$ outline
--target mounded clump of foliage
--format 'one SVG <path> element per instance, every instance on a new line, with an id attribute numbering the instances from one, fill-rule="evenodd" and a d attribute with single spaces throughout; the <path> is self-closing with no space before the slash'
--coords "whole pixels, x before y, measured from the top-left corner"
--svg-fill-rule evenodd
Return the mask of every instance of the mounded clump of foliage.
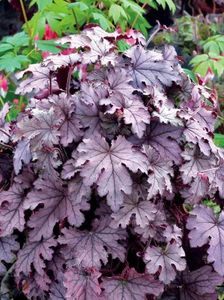
<path id="1" fill-rule="evenodd" d="M 213 134 L 216 117 L 216 99 L 204 86 L 193 84 L 180 67 L 173 46 L 166 46 L 162 51 L 145 49 L 146 40 L 138 33 L 106 33 L 97 26 L 85 30 L 80 34 L 61 38 L 60 43 L 69 43 L 70 50 L 48 57 L 40 64 L 32 65 L 17 76 L 22 81 L 16 92 L 30 95 L 30 101 L 25 111 L 19 115 L 17 121 L 10 124 L 4 121 L 8 110 L 7 104 L 1 112 L 1 143 L 5 145 L 1 154 L 0 237 L 1 273 L 3 277 L 1 292 L 7 297 L 12 295 L 15 286 L 25 294 L 28 299 L 62 299 L 75 300 L 104 299 L 111 300 L 138 299 L 179 299 L 183 300 L 198 299 L 217 299 L 216 287 L 223 283 L 224 267 L 224 214 L 222 210 L 224 194 L 224 173 L 223 152 L 213 144 Z M 119 44 L 129 49 L 121 52 Z M 204 202 L 205 197 L 214 200 Z"/>

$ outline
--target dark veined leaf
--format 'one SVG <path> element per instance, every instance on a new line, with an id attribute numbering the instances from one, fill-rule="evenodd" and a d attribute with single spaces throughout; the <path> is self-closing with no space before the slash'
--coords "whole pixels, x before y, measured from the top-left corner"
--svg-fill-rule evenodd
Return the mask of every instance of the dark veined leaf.
<path id="1" fill-rule="evenodd" d="M 147 271 L 151 274 L 153 274 L 160 270 L 160 272 L 159 279 L 166 284 L 168 284 L 175 279 L 176 275 L 176 270 L 181 271 L 185 270 L 186 266 L 186 262 L 184 258 L 185 254 L 185 253 L 183 249 L 179 244 L 175 243 L 171 243 L 167 245 L 165 249 L 162 249 L 154 246 L 150 247 L 147 248 L 144 258 L 145 263 L 146 261 L 146 265 Z"/>
<path id="2" fill-rule="evenodd" d="M 145 85 L 154 86 L 152 85 L 161 86 L 171 86 L 173 81 L 174 82 L 178 81 L 178 77 L 176 72 L 175 72 L 172 64 L 168 61 L 163 60 L 163 58 L 160 52 L 150 51 L 146 51 L 142 48 L 138 46 L 134 46 L 124 54 L 131 59 L 131 70 L 133 78 L 133 83 L 135 87 L 141 88 Z"/>
<path id="3" fill-rule="evenodd" d="M 47 175 L 45 178 L 38 179 L 35 183 L 35 190 L 28 194 L 25 204 L 26 209 L 30 208 L 33 209 L 39 204 L 44 204 L 44 207 L 31 216 L 28 225 L 33 229 L 30 234 L 30 240 L 37 241 L 41 239 L 41 237 L 48 238 L 52 233 L 53 228 L 58 221 L 62 221 L 67 217 L 69 222 L 73 225 L 80 226 L 84 221 L 84 217 L 80 209 L 89 210 L 89 206 L 85 201 L 81 202 L 76 200 L 76 194 L 73 193 L 70 195 L 67 188 L 63 186 L 63 182 L 58 178 Z"/>
<path id="4" fill-rule="evenodd" d="M 121 207 L 117 213 L 114 213 L 110 216 L 114 219 L 111 224 L 112 226 L 119 227 L 120 224 L 122 228 L 126 228 L 128 225 L 133 216 L 136 224 L 143 228 L 147 226 L 149 221 L 153 221 L 155 217 L 156 209 L 154 205 L 149 201 L 145 200 L 141 198 L 136 191 L 133 191 L 131 195 L 129 196 L 125 195 L 124 200 L 124 202 Z"/>
<path id="5" fill-rule="evenodd" d="M 53 252 L 53 248 L 52 250 L 51 247 L 55 247 L 57 245 L 57 241 L 52 238 L 51 238 L 44 240 L 40 241 L 27 243 L 19 252 L 18 254 L 18 258 L 16 264 L 16 273 L 18 277 L 21 271 L 24 275 L 29 275 L 32 269 L 31 270 L 31 266 L 32 264 L 34 268 L 41 276 L 45 274 L 44 273 L 43 269 L 45 268 L 45 264 L 44 260 L 51 260 Z"/>
<path id="6" fill-rule="evenodd" d="M 17 79 L 21 79 L 24 75 L 25 74 L 31 75 L 32 74 L 31 78 L 30 76 L 21 82 L 19 87 L 16 89 L 16 93 L 20 94 L 24 94 L 32 92 L 32 90 L 36 91 L 36 92 L 41 90 L 45 87 L 50 87 L 52 76 L 49 69 L 45 67 L 40 64 L 32 64 L 25 70 L 17 73 L 16 75 Z"/>
<path id="7" fill-rule="evenodd" d="M 115 299 L 119 300 L 136 299 L 141 300 L 145 300 L 147 294 L 159 296 L 163 290 L 163 285 L 159 281 L 155 280 L 152 276 L 144 274 L 139 274 L 133 269 L 127 269 L 119 276 L 115 276 L 111 278 L 104 278 L 102 286 L 105 290 L 103 294 L 107 300 L 111 300 Z"/>
<path id="8" fill-rule="evenodd" d="M 8 263 L 12 262 L 12 261 L 15 257 L 15 253 L 19 250 L 20 246 L 18 242 L 15 240 L 16 236 L 10 235 L 12 236 L 8 236 L 0 238 L 0 258 L 1 262 L 3 260 Z"/>
<path id="9" fill-rule="evenodd" d="M 34 115 L 31 120 L 28 116 L 22 120 L 17 124 L 18 128 L 15 135 L 15 139 L 25 138 L 30 141 L 31 147 L 33 151 L 42 149 L 43 146 L 52 147 L 53 145 L 58 143 L 59 137 L 59 133 L 58 129 L 61 122 L 61 119 L 56 118 L 56 115 L 54 111 L 53 106 L 49 111 L 39 110 L 34 111 Z"/>
<path id="10" fill-rule="evenodd" d="M 113 141 L 111 147 L 108 144 L 105 139 L 97 135 L 93 138 L 84 140 L 79 146 L 78 149 L 79 157 L 76 164 L 77 167 L 82 167 L 80 174 L 83 178 L 85 186 L 90 186 L 95 182 L 98 186 L 97 190 L 100 196 L 105 196 L 106 194 L 108 203 L 114 211 L 117 211 L 123 202 L 124 195 L 122 192 L 129 194 L 131 193 L 131 189 L 132 181 L 127 169 L 127 168 L 134 172 L 140 170 L 144 173 L 147 169 L 147 163 L 144 155 L 140 152 L 133 149 L 132 144 L 123 137 L 119 136 L 116 141 Z"/>
<path id="11" fill-rule="evenodd" d="M 14 183 L 8 191 L 5 191 L 0 194 L 0 234 L 2 236 L 6 236 L 12 234 L 12 233 L 15 228 L 20 231 L 23 231 L 25 223 L 24 212 L 24 202 L 25 196 L 24 189 L 22 185 L 18 183 Z"/>
<path id="12" fill-rule="evenodd" d="M 63 235 L 59 239 L 59 243 L 66 245 L 64 249 L 63 254 L 66 259 L 75 259 L 75 265 L 79 267 L 90 268 L 94 267 L 99 269 L 102 261 L 105 265 L 108 260 L 109 254 L 111 254 L 113 258 L 118 258 L 122 261 L 124 261 L 125 255 L 124 257 L 125 248 L 117 242 L 126 238 L 125 230 L 121 229 L 115 229 L 111 228 L 109 224 L 108 219 L 104 219 L 100 221 L 96 220 L 93 226 L 93 229 L 89 232 L 84 231 L 80 231 L 74 228 L 66 229 L 66 228 L 62 230 Z"/>
<path id="13" fill-rule="evenodd" d="M 145 137 L 143 137 L 144 141 L 144 144 L 148 144 L 154 148 L 154 149 L 160 153 L 160 157 L 164 160 L 170 160 L 175 162 L 176 164 L 181 163 L 181 151 L 180 147 L 178 143 L 178 139 L 180 139 L 182 132 L 182 128 L 180 127 L 172 126 L 168 124 L 161 124 L 158 122 L 153 121 L 155 122 L 151 122 L 150 126 L 149 126 L 147 131 Z"/>
<path id="14" fill-rule="evenodd" d="M 159 152 L 150 146 L 144 146 L 143 149 L 146 154 L 148 158 L 149 163 L 149 167 L 148 184 L 149 182 L 148 197 L 149 199 L 160 193 L 162 196 L 165 190 L 172 192 L 171 175 L 172 177 L 173 173 L 172 167 L 173 163 L 171 161 L 167 160 L 162 160 L 161 156 L 160 156 Z"/>
<path id="15" fill-rule="evenodd" d="M 84 300 L 98 300 L 100 297 L 101 292 L 101 288 L 98 280 L 101 275 L 101 273 L 94 269 L 86 270 L 79 269 L 74 267 L 70 269 L 65 272 L 65 279 L 64 284 L 67 290 L 66 293 L 66 299 L 71 300 L 75 299 Z"/>
<path id="16" fill-rule="evenodd" d="M 30 145 L 28 140 L 21 140 L 18 144 L 15 151 L 13 159 L 14 167 L 14 169 L 17 176 L 22 167 L 22 163 L 27 164 L 30 162 L 31 158 Z"/>
<path id="17" fill-rule="evenodd" d="M 104 99 L 100 101 L 101 104 L 110 105 L 113 107 L 106 111 L 109 113 L 114 113 L 118 110 L 122 110 L 122 116 L 124 120 L 125 124 L 131 124 L 132 132 L 135 134 L 140 138 L 142 137 L 146 129 L 146 124 L 150 124 L 150 117 L 146 107 L 143 104 L 137 97 L 133 97 L 128 99 L 123 98 L 121 95 L 112 95 L 111 98 Z"/>
<path id="18" fill-rule="evenodd" d="M 222 284 L 223 280 L 221 276 L 214 272 L 213 271 L 211 266 L 204 266 L 199 269 L 192 271 L 186 270 L 182 273 L 180 275 L 178 279 L 178 282 L 180 282 L 181 289 L 180 290 L 180 299 L 183 300 L 216 300 L 217 298 L 217 294 L 215 290 L 218 285 Z"/>
<path id="19" fill-rule="evenodd" d="M 204 205 L 200 205 L 195 207 L 188 218 L 187 227 L 190 231 L 189 235 L 190 243 L 191 247 L 199 247 L 208 243 L 209 247 L 207 251 L 208 255 L 207 259 L 209 263 L 213 263 L 214 268 L 216 272 L 223 276 L 224 274 L 223 252 L 224 246 L 224 214 L 222 211 L 219 216 L 216 216 L 211 208 L 203 206 Z"/>

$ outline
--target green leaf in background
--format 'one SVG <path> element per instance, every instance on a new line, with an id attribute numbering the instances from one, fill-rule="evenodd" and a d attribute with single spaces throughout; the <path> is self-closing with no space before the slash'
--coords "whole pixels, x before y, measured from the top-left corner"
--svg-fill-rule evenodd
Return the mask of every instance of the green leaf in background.
<path id="1" fill-rule="evenodd" d="M 131 46 L 123 40 L 119 40 L 117 43 L 118 51 L 120 52 L 124 52 L 130 48 Z"/>
<path id="2" fill-rule="evenodd" d="M 193 71 L 189 69 L 183 68 L 183 72 L 184 71 L 186 75 L 188 75 L 193 82 L 197 82 L 197 79 Z"/>
<path id="3" fill-rule="evenodd" d="M 155 0 L 157 3 L 158 4 L 162 6 L 164 10 L 166 7 L 167 5 L 168 7 L 174 15 L 176 8 L 176 7 L 173 1 L 171 0 Z"/>
<path id="4" fill-rule="evenodd" d="M 14 71 L 22 68 L 22 66 L 23 66 L 30 62 L 30 61 L 27 56 L 23 55 L 16 55 L 13 53 L 8 53 L 3 56 L 0 57 L 0 70 L 2 70 L 6 72 L 14 72 Z"/>
<path id="5" fill-rule="evenodd" d="M 218 214 L 219 212 L 220 214 L 221 209 L 219 205 L 211 200 L 209 199 L 207 199 L 203 201 L 203 203 L 204 205 L 213 209 L 214 213 Z"/>
<path id="6" fill-rule="evenodd" d="M 110 30 L 115 27 L 113 25 L 102 13 L 93 13 L 92 15 L 96 22 L 97 21 L 101 27 L 105 30 Z"/>
<path id="7" fill-rule="evenodd" d="M 201 42 L 202 45 L 205 52 L 212 52 L 218 55 L 222 54 L 224 51 L 224 35 L 215 35 L 210 37 L 204 41 Z"/>
<path id="8" fill-rule="evenodd" d="M 13 49 L 13 45 L 5 43 L 0 43 L 0 53 L 7 52 L 5 51 L 12 50 Z"/>
<path id="9" fill-rule="evenodd" d="M 23 32 L 20 32 L 12 36 L 5 37 L 2 41 L 5 43 L 9 44 L 15 47 L 24 47 L 29 45 L 29 38 L 27 34 L 26 33 L 22 31 Z"/>
<path id="10" fill-rule="evenodd" d="M 61 49 L 59 48 L 57 43 L 53 40 L 38 40 L 36 43 L 38 49 L 42 51 L 46 51 L 50 52 L 54 54 L 60 53 L 61 51 Z"/>
<path id="11" fill-rule="evenodd" d="M 39 10 L 43 10 L 46 6 L 52 3 L 52 0 L 32 0 L 30 4 L 30 7 L 36 4 L 37 5 Z"/>
<path id="12" fill-rule="evenodd" d="M 200 63 L 207 61 L 209 58 L 210 57 L 206 54 L 200 54 L 202 55 L 197 55 L 191 59 L 190 64 L 191 65 L 195 66 Z"/>
<path id="13" fill-rule="evenodd" d="M 119 20 L 119 19 L 123 17 L 124 19 L 128 19 L 128 17 L 124 10 L 121 6 L 116 4 L 112 4 L 109 10 L 109 17 L 111 17 L 114 21 L 116 24 Z"/>
<path id="14" fill-rule="evenodd" d="M 76 2 L 74 3 L 69 3 L 68 6 L 69 9 L 73 9 L 78 8 L 82 11 L 88 10 L 89 8 L 90 7 L 83 2 Z"/>
<path id="15" fill-rule="evenodd" d="M 215 145 L 219 147 L 224 148 L 224 136 L 223 134 L 215 133 L 214 136 L 214 141 Z"/>
<path id="16" fill-rule="evenodd" d="M 139 5 L 137 3 L 130 0 L 121 0 L 122 5 L 123 3 L 124 8 L 129 8 L 134 12 L 137 14 L 142 15 L 145 13 L 145 10 Z"/>

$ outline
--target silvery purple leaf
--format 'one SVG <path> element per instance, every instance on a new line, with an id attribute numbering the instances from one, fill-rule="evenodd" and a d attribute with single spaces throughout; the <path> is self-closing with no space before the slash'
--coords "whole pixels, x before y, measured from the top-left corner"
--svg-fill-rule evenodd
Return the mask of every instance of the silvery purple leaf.
<path id="1" fill-rule="evenodd" d="M 50 287 L 49 294 L 49 300 L 68 300 L 65 298 L 66 292 L 66 288 L 64 286 L 62 281 L 58 282 L 54 281 L 51 285 Z"/>
<path id="2" fill-rule="evenodd" d="M 121 226 L 122 228 L 126 228 L 129 224 L 133 216 L 135 221 L 136 225 L 138 225 L 143 228 L 147 226 L 149 222 L 154 220 L 156 211 L 156 206 L 155 208 L 154 204 L 147 200 L 142 199 L 140 198 L 135 190 L 133 190 L 132 194 L 124 197 L 124 202 L 118 212 L 112 214 L 111 216 L 113 220 L 111 224 L 112 227 L 117 227 Z"/>
<path id="3" fill-rule="evenodd" d="M 28 140 L 21 140 L 16 147 L 14 154 L 13 161 L 14 168 L 16 176 L 17 175 L 18 175 L 22 167 L 23 163 L 26 164 L 28 164 L 32 158 L 30 149 L 30 145 Z"/>
<path id="4" fill-rule="evenodd" d="M 183 126 L 183 124 L 182 120 L 177 117 L 178 115 L 179 110 L 175 108 L 170 108 L 165 105 L 158 109 L 160 111 L 154 111 L 152 114 L 153 117 L 157 117 L 161 123 L 170 124 L 174 126 Z"/>
<path id="5" fill-rule="evenodd" d="M 221 162 L 218 166 L 215 171 L 215 176 L 214 180 L 213 185 L 214 186 L 218 189 L 220 197 L 223 198 L 224 198 L 224 186 L 223 181 L 224 183 L 224 163 L 222 160 Z"/>
<path id="6" fill-rule="evenodd" d="M 146 136 L 144 137 L 143 138 L 143 143 L 151 146 L 157 151 L 160 153 L 161 159 L 166 160 L 171 160 L 175 162 L 176 164 L 180 164 L 182 160 L 181 157 L 181 149 L 179 145 L 179 141 L 182 134 L 182 129 L 181 127 L 177 127 L 166 124 L 161 124 L 158 122 L 151 122 L 151 123 L 146 132 Z"/>
<path id="7" fill-rule="evenodd" d="M 208 177 L 203 175 L 204 174 L 199 174 L 193 181 L 190 185 L 190 186 L 183 189 L 180 192 L 182 196 L 185 200 L 185 202 L 194 205 L 192 204 L 197 204 L 205 198 L 209 191 L 209 186 Z"/>
<path id="8" fill-rule="evenodd" d="M 42 149 L 43 145 L 51 147 L 55 144 L 58 144 L 59 137 L 59 133 L 58 129 L 61 122 L 61 120 L 57 118 L 52 107 L 49 111 L 34 110 L 34 114 L 32 118 L 24 117 L 21 121 L 17 123 L 17 130 L 13 139 L 18 140 L 22 138 L 22 137 L 27 139 L 31 141 L 31 150 L 35 151 L 37 149 Z"/>
<path id="9" fill-rule="evenodd" d="M 1 192 L 0 197 L 0 205 L 1 203 L 0 212 L 0 236 L 6 236 L 12 234 L 13 230 L 16 229 L 20 231 L 23 231 L 25 223 L 24 214 L 24 202 L 25 196 L 24 189 L 22 185 L 18 183 L 14 183 L 10 188 L 8 191 Z"/>
<path id="10" fill-rule="evenodd" d="M 197 145 L 196 145 L 192 147 L 187 147 L 183 153 L 180 155 L 184 158 L 185 162 L 180 168 L 182 175 L 183 182 L 186 184 L 191 182 L 192 179 L 197 177 L 200 173 L 206 174 L 206 175 L 210 173 L 210 169 L 214 168 L 216 164 L 215 156 L 214 155 L 208 156 L 206 156 L 202 153 Z"/>
<path id="11" fill-rule="evenodd" d="M 94 89 L 91 85 L 83 84 L 81 87 L 82 90 L 78 100 L 76 104 L 76 115 L 80 120 L 81 123 L 83 127 L 88 129 L 85 132 L 85 137 L 89 137 L 90 136 L 95 132 L 99 131 L 100 129 L 99 107 L 99 103 L 100 99 L 106 98 L 107 92 L 105 89 L 97 88 Z"/>
<path id="12" fill-rule="evenodd" d="M 57 115 L 57 118 L 61 120 L 61 123 L 59 127 L 60 137 L 61 144 L 65 147 L 69 144 L 74 141 L 76 142 L 80 140 L 83 134 L 82 127 L 80 120 L 75 114 L 75 102 L 77 102 L 80 100 L 76 97 L 69 97 L 65 94 L 64 93 L 57 96 L 56 95 L 51 97 L 50 102 L 52 103 Z"/>
<path id="13" fill-rule="evenodd" d="M 209 247 L 207 251 L 208 255 L 207 259 L 209 263 L 213 263 L 214 268 L 216 272 L 223 276 L 224 274 L 224 259 L 223 255 L 224 249 L 224 213 L 222 210 L 219 216 L 215 215 L 212 209 L 208 207 L 201 205 L 197 205 L 191 212 L 186 225 L 188 230 L 190 230 L 189 236 L 190 242 L 191 247 L 200 247 L 206 244 L 209 244 Z"/>
<path id="14" fill-rule="evenodd" d="M 151 238 L 152 238 L 159 242 L 161 241 L 164 242 L 164 237 L 163 235 L 164 229 L 165 227 L 166 229 L 167 223 L 164 212 L 158 209 L 157 207 L 157 211 L 155 214 L 154 220 L 150 221 L 146 227 L 142 228 L 139 226 L 135 227 L 134 230 L 135 232 L 141 236 L 141 239 L 144 243 L 148 241 L 150 237 Z"/>
<path id="15" fill-rule="evenodd" d="M 121 68 L 113 68 L 115 69 L 110 69 L 107 74 L 107 78 L 109 87 L 110 94 L 115 95 L 120 95 L 126 98 L 129 98 L 135 90 L 131 84 L 130 83 L 132 79 L 132 77 L 131 76 L 127 74 L 126 70 Z"/>
<path id="16" fill-rule="evenodd" d="M 48 68 L 48 70 L 55 71 L 60 68 L 68 66 L 73 66 L 81 61 L 81 57 L 80 54 L 76 53 L 71 53 L 73 54 L 65 55 L 60 54 L 52 55 L 48 56 L 43 62 L 43 66 Z"/>
<path id="17" fill-rule="evenodd" d="M 29 228 L 30 227 L 34 229 L 30 232 L 30 241 L 37 241 L 41 239 L 41 237 L 48 238 L 52 233 L 53 228 L 58 221 L 62 221 L 67 217 L 70 224 L 74 225 L 79 226 L 84 222 L 84 216 L 80 210 L 89 210 L 89 205 L 84 201 L 81 203 L 77 203 L 76 197 L 74 197 L 74 194 L 69 194 L 68 189 L 63 186 L 63 182 L 58 178 L 47 176 L 46 178 L 38 179 L 35 183 L 35 189 L 33 192 L 29 193 L 25 202 L 25 209 L 34 209 L 39 204 L 44 204 L 44 207 L 40 208 L 37 212 L 32 215 L 28 223 Z"/>
<path id="18" fill-rule="evenodd" d="M 54 147 L 50 148 L 48 147 L 44 147 L 41 149 L 36 150 L 33 154 L 33 161 L 35 161 L 34 168 L 36 172 L 40 171 L 44 171 L 45 173 L 52 174 L 52 176 L 56 176 L 56 170 L 62 163 L 61 159 L 60 158 L 60 151 L 58 148 Z"/>
<path id="19" fill-rule="evenodd" d="M 173 175 L 173 167 L 172 169 L 173 164 L 172 161 L 164 160 L 161 157 L 159 153 L 155 149 L 150 146 L 143 146 L 143 150 L 146 154 L 149 162 L 149 172 L 147 181 L 149 184 L 148 195 L 148 199 L 152 198 L 159 193 L 161 195 L 163 195 L 164 191 L 167 190 L 171 192 L 172 190 L 171 178 Z"/>
<path id="20" fill-rule="evenodd" d="M 133 77 L 132 82 L 133 80 L 134 87 L 138 88 L 142 88 L 144 84 L 147 85 L 152 86 L 154 85 L 159 87 L 162 86 L 171 86 L 174 81 L 175 83 L 178 79 L 178 73 L 174 70 L 174 66 L 171 62 L 164 60 L 160 52 L 151 51 L 147 50 L 140 46 L 134 46 L 128 50 L 125 55 L 131 59 L 131 73 Z"/>
<path id="21" fill-rule="evenodd" d="M 63 235 L 59 239 L 59 243 L 66 245 L 64 249 L 63 254 L 67 260 L 74 259 L 77 267 L 91 268 L 94 267 L 99 269 L 102 261 L 105 265 L 108 261 L 109 253 L 114 258 L 118 258 L 122 261 L 124 261 L 125 255 L 125 248 L 117 242 L 126 238 L 126 234 L 125 230 L 121 229 L 114 229 L 109 226 L 110 219 L 106 218 L 102 220 L 96 220 L 94 224 L 93 228 L 90 232 L 86 231 L 81 231 L 74 228 L 66 229 L 65 227 L 62 231 Z"/>
<path id="22" fill-rule="evenodd" d="M 10 124 L 8 123 L 6 123 L 6 117 L 9 112 L 10 108 L 8 103 L 5 103 L 3 107 L 0 112 L 0 142 L 7 143 L 9 142 L 10 136 L 11 135 L 10 130 Z"/>
<path id="23" fill-rule="evenodd" d="M 32 74 L 32 76 L 22 81 L 17 88 L 16 91 L 17 94 L 25 94 L 30 93 L 34 90 L 36 92 L 43 90 L 46 87 L 50 87 L 51 83 L 53 83 L 53 78 L 52 73 L 51 73 L 49 68 L 41 65 L 42 64 L 31 64 L 27 69 L 16 74 L 17 79 L 21 79 L 24 75 L 25 74 Z"/>
<path id="24" fill-rule="evenodd" d="M 0 260 L 4 260 L 5 262 L 9 263 L 15 258 L 15 254 L 20 248 L 20 247 L 19 243 L 15 240 L 16 238 L 16 236 L 12 235 L 10 236 L 8 236 L 0 238 Z"/>
<path id="25" fill-rule="evenodd" d="M 86 270 L 87 271 L 77 268 L 74 267 L 66 271 L 65 274 L 64 286 L 66 287 L 66 299 L 69 300 L 79 299 L 80 300 L 97 300 L 101 299 L 103 300 L 104 299 L 100 297 L 100 295 L 102 291 L 98 280 L 101 275 L 102 274 L 98 271 L 94 269 Z"/>
<path id="26" fill-rule="evenodd" d="M 168 284 L 174 280 L 176 276 L 176 270 L 181 271 L 185 270 L 186 266 L 186 262 L 184 258 L 185 254 L 184 250 L 183 249 L 179 244 L 175 243 L 169 243 L 166 247 L 165 249 L 159 248 L 160 247 L 150 246 L 148 247 L 144 256 L 144 260 L 146 264 L 147 271 L 151 274 L 158 272 L 156 271 L 160 271 L 159 279 L 166 284 Z"/>
<path id="27" fill-rule="evenodd" d="M 115 276 L 111 278 L 104 278 L 103 280 L 102 287 L 105 289 L 103 295 L 108 300 L 115 300 L 113 299 L 122 300 L 134 299 L 139 300 L 146 300 L 146 294 L 155 295 L 153 296 L 158 296 L 162 293 L 163 289 L 163 285 L 159 281 L 154 279 L 152 276 L 145 274 L 140 274 L 136 272 L 134 268 L 124 270 L 122 276 Z"/>
<path id="28" fill-rule="evenodd" d="M 112 141 L 111 148 L 104 138 L 96 134 L 92 139 L 84 139 L 77 149 L 79 154 L 76 164 L 77 167 L 82 167 L 80 174 L 83 178 L 85 186 L 90 186 L 94 183 L 96 183 L 98 192 L 101 197 L 107 196 L 107 200 L 113 211 L 117 211 L 123 202 L 124 194 L 122 193 L 130 194 L 132 190 L 132 181 L 128 171 L 128 169 L 135 173 L 139 170 L 144 173 L 147 172 L 147 164 L 145 155 L 138 151 L 133 149 L 133 145 L 124 138 L 125 137 L 120 136 L 115 140 Z"/>
<path id="29" fill-rule="evenodd" d="M 89 51 L 84 53 L 82 63 L 87 64 L 99 62 L 103 65 L 108 65 L 110 62 L 113 66 L 116 62 L 116 58 L 117 59 L 115 52 L 112 51 L 114 47 L 114 45 L 107 40 L 95 36 L 91 38 L 91 41 L 88 46 L 90 49 Z"/>
<path id="30" fill-rule="evenodd" d="M 113 95 L 108 98 L 100 100 L 100 104 L 104 104 L 113 107 L 106 111 L 112 114 L 116 112 L 117 109 L 122 111 L 121 116 L 124 120 L 125 124 L 131 124 L 132 132 L 138 136 L 140 138 L 142 137 L 146 129 L 146 124 L 150 124 L 150 117 L 149 113 L 147 109 L 139 98 L 133 96 L 128 98 L 122 97 L 124 96 L 117 94 L 119 95 Z"/>
<path id="31" fill-rule="evenodd" d="M 186 270 L 179 275 L 180 287 L 180 300 L 217 300 L 217 296 L 216 289 L 217 286 L 223 284 L 223 277 L 214 272 L 211 266 L 206 265 L 196 270 L 192 271 Z"/>
<path id="32" fill-rule="evenodd" d="M 57 245 L 57 241 L 52 238 L 35 242 L 29 242 L 20 250 L 18 254 L 18 258 L 16 262 L 16 273 L 17 277 L 21 273 L 28 276 L 30 273 L 32 269 L 31 270 L 31 266 L 32 264 L 34 268 L 39 274 L 40 275 L 44 275 L 44 270 L 43 270 L 46 266 L 44 260 L 48 260 L 48 261 L 52 259 L 53 251 L 52 247 L 54 247 Z"/>

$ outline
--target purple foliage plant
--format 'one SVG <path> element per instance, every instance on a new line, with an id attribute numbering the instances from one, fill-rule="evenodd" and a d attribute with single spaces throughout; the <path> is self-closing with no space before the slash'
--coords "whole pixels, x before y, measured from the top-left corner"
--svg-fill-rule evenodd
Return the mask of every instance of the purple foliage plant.
<path id="1" fill-rule="evenodd" d="M 42 63 L 33 65 L 16 75 L 20 83 L 16 92 L 28 95 L 29 103 L 25 111 L 20 114 L 15 122 L 7 123 L 5 119 L 9 109 L 7 104 L 0 113 L 0 140 L 2 147 L 0 159 L 0 251 L 1 299 L 14 299 L 13 288 L 23 292 L 27 299 L 74 300 L 141 300 L 148 299 L 217 300 L 216 288 L 223 283 L 224 269 L 224 215 L 223 208 L 224 188 L 224 154 L 213 142 L 213 135 L 216 118 L 216 102 L 210 90 L 201 85 L 197 85 L 188 78 L 179 64 L 174 48 L 168 45 L 159 50 L 146 49 L 146 42 L 142 35 L 136 32 L 122 34 L 118 32 L 107 33 L 98 27 L 89 27 L 80 34 L 65 37 L 60 40 L 62 44 L 68 44 L 73 51 L 69 54 L 49 55 Z M 125 51 L 120 51 L 118 42 L 130 39 L 135 43 Z M 209 198 L 221 208 L 218 212 L 203 202 Z"/>

